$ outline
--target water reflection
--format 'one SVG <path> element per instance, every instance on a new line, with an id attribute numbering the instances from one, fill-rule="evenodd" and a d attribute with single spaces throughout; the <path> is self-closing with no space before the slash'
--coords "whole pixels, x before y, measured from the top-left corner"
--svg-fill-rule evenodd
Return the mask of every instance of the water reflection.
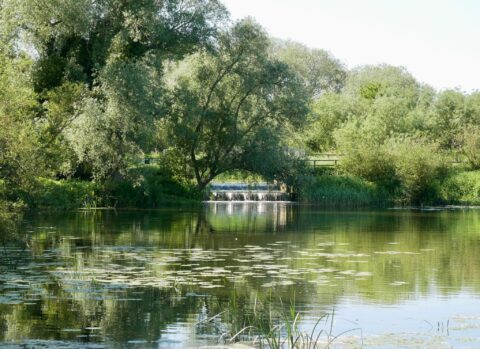
<path id="1" fill-rule="evenodd" d="M 352 328 L 352 321 L 360 324 L 366 334 L 380 335 L 387 332 L 409 333 L 419 328 L 428 335 L 432 328 L 422 325 L 449 321 L 453 333 L 444 334 L 456 345 L 472 334 L 480 335 L 480 318 L 472 318 L 474 309 L 480 309 L 480 260 L 477 255 L 480 245 L 480 211 L 429 212 L 389 211 L 328 212 L 284 203 L 208 203 L 203 209 L 143 211 L 93 211 L 64 214 L 40 214 L 29 216 L 22 232 L 29 234 L 28 244 L 17 243 L 5 246 L 4 253 L 16 263 L 3 263 L 0 267 L 0 341 L 21 343 L 34 339 L 133 347 L 181 347 L 215 344 L 244 326 L 254 307 L 268 300 L 280 307 L 294 297 L 298 307 L 306 316 L 305 327 L 312 326 L 315 318 L 336 308 L 338 330 Z M 427 309 L 429 303 L 437 308 L 417 314 L 412 309 Z M 221 314 L 212 321 L 203 320 Z"/>

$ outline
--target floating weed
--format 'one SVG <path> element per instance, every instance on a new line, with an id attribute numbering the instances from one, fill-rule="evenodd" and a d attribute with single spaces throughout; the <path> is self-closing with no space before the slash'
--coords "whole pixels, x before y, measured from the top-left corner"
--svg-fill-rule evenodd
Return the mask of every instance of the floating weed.
<path id="1" fill-rule="evenodd" d="M 376 251 L 373 253 L 383 255 L 381 254 L 388 255 L 418 255 L 421 253 L 406 251 Z"/>
<path id="2" fill-rule="evenodd" d="M 45 249 L 42 254 L 36 256 L 35 264 L 30 264 L 12 274 L 0 274 L 0 303 L 27 302 L 33 298 L 27 295 L 39 285 L 58 283 L 71 292 L 86 294 L 92 291 L 110 293 L 132 288 L 144 287 L 181 289 L 182 287 L 205 289 L 225 288 L 237 283 L 256 285 L 263 288 L 288 288 L 300 283 L 334 286 L 343 280 L 348 281 L 361 282 L 373 275 L 366 267 L 370 261 L 371 255 L 344 248 L 348 243 L 328 241 L 318 243 L 311 248 L 302 249 L 288 241 L 278 241 L 264 245 L 245 245 L 239 248 L 222 248 L 215 250 L 196 248 L 191 249 L 185 248 L 168 249 L 145 246 L 96 246 L 88 250 L 76 250 L 77 263 L 62 257 L 61 249 Z M 377 251 L 373 255 L 419 254 L 411 251 Z M 8 290 L 17 291 L 18 296 L 5 298 Z M 395 281 L 391 286 L 402 286 L 401 281 Z M 42 298 L 37 296 L 32 299 Z"/>
<path id="3" fill-rule="evenodd" d="M 404 281 L 395 281 L 389 284 L 392 286 L 400 286 L 407 285 L 408 283 Z"/>

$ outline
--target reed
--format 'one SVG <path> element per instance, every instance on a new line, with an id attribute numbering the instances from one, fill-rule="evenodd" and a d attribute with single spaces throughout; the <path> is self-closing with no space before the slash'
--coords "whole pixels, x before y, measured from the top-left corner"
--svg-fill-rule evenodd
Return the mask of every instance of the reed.
<path id="1" fill-rule="evenodd" d="M 229 309 L 210 318 L 215 319 L 221 315 L 223 319 L 228 321 L 229 335 L 223 334 L 222 338 L 229 344 L 238 343 L 248 345 L 254 348 L 267 349 L 329 349 L 337 339 L 349 332 L 358 331 L 362 334 L 361 329 L 353 328 L 338 334 L 334 333 L 335 310 L 320 316 L 309 330 L 303 330 L 301 326 L 304 315 L 296 308 L 294 296 L 289 306 L 285 306 L 281 300 L 274 302 L 271 295 L 262 301 L 255 297 L 252 309 L 240 311 L 237 295 L 234 293 L 229 305 Z"/>
<path id="2" fill-rule="evenodd" d="M 322 176 L 309 177 L 302 180 L 298 192 L 298 198 L 300 202 L 310 203 L 321 206 L 335 208 L 342 207 L 360 207 L 383 206 L 387 205 L 391 201 L 388 194 L 376 184 L 369 182 L 357 177 L 346 175 L 320 175 Z"/>

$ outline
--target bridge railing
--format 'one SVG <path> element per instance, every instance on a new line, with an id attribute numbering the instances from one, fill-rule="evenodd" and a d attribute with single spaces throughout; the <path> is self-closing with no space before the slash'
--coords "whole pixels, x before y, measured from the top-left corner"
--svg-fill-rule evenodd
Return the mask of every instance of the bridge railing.
<path id="1" fill-rule="evenodd" d="M 308 167 L 310 167 L 314 169 L 318 168 L 333 167 L 337 167 L 339 164 L 341 160 L 342 155 L 334 153 L 316 153 L 318 154 L 314 154 L 307 156 L 307 157 L 304 161 Z"/>
<path id="2" fill-rule="evenodd" d="M 314 154 L 307 156 L 307 158 L 303 160 L 307 166 L 314 169 L 318 168 L 331 167 L 337 167 L 341 159 L 342 155 L 334 153 L 317 153 L 319 154 Z M 161 160 L 156 157 L 146 157 L 141 160 L 142 164 L 152 165 L 157 163 Z"/>

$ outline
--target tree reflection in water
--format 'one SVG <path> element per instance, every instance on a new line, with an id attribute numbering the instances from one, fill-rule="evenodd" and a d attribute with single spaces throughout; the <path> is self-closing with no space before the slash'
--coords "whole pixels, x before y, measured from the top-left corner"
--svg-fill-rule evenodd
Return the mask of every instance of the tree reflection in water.
<path id="1" fill-rule="evenodd" d="M 7 342 L 36 339 L 102 343 L 120 346 L 131 341 L 144 347 L 173 346 L 186 347 L 213 343 L 234 333 L 250 322 L 255 307 L 268 298 L 277 312 L 295 296 L 296 307 L 308 318 L 314 319 L 347 302 L 363 305 L 373 313 L 387 305 L 400 310 L 411 300 L 433 301 L 463 295 L 473 302 L 480 291 L 480 261 L 477 256 L 480 245 L 480 211 L 429 212 L 413 211 L 383 211 L 331 212 L 287 204 L 211 203 L 202 208 L 143 211 L 89 211 L 64 214 L 46 213 L 28 215 L 16 236 L 28 235 L 28 239 L 5 242 L 4 256 L 13 263 L 2 263 L 0 279 L 0 339 Z M 358 315 L 346 311 L 345 316 L 353 318 Z M 386 320 L 384 332 L 392 331 Z"/>

